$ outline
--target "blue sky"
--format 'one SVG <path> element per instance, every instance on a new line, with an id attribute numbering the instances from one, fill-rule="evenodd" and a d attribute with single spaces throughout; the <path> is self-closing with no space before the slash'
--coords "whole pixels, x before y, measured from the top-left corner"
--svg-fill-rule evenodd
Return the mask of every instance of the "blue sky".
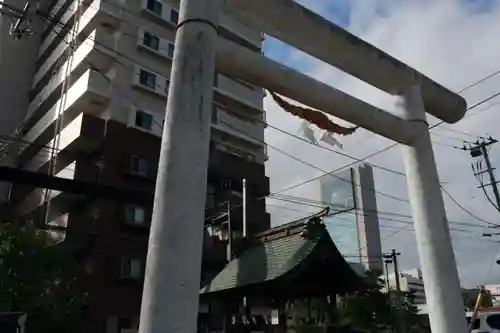
<path id="1" fill-rule="evenodd" d="M 319 14 L 345 29 L 350 30 L 350 22 L 352 7 L 356 0 L 300 0 L 299 2 L 313 11 Z M 264 46 L 265 55 L 272 59 L 277 60 L 293 68 L 300 68 L 306 70 L 301 66 L 307 66 L 307 64 L 293 56 L 300 52 L 267 35 Z M 409 2 L 412 5 L 424 5 L 434 0 L 368 0 L 373 6 L 375 15 L 381 17 L 385 17 L 393 10 L 399 6 Z M 472 15 L 476 15 L 491 12 L 498 5 L 498 1 L 494 0 L 457 0 L 464 9 Z"/>
<path id="2" fill-rule="evenodd" d="M 325 17 L 340 26 L 347 28 L 349 24 L 350 10 L 351 0 L 337 0 L 333 1 L 321 0 L 315 0 L 309 1 L 307 0 L 297 1 L 308 7 L 308 8 Z M 264 44 L 264 51 L 266 55 L 272 59 L 279 61 L 293 68 L 300 68 L 304 70 L 302 66 L 307 65 L 293 56 L 299 52 L 287 45 L 267 35 Z"/>
<path id="3" fill-rule="evenodd" d="M 422 72 L 433 79 L 456 91 L 499 69 L 500 47 L 498 36 L 500 29 L 500 0 L 300 0 L 301 3 L 363 39 Z M 489 205 L 480 191 L 470 169 L 471 157 L 449 146 L 461 146 L 464 140 L 471 140 L 487 134 L 500 140 L 500 108 L 492 107 L 454 125 L 441 126 L 432 131 L 432 139 L 441 181 L 447 182 L 446 189 L 467 209 L 483 219 L 497 222 L 499 214 Z M 264 49 L 266 56 L 299 70 L 338 89 L 386 110 L 392 110 L 394 99 L 361 82 L 274 39 L 267 36 Z M 463 284 L 472 286 L 482 283 L 500 283 L 500 266 L 490 264 L 499 253 L 498 243 L 485 241 L 480 235 L 485 229 L 472 227 L 468 233 L 452 232 L 455 252 Z M 293 139 L 268 127 L 265 141 L 284 151 L 325 170 L 332 170 L 353 161 Z M 280 154 L 268 147 L 267 173 L 271 180 L 271 191 L 277 191 L 317 176 L 320 172 Z M 383 243 L 383 249 L 404 249 L 401 259 L 402 269 L 410 269 L 419 266 L 415 237 L 411 225 L 391 222 L 381 219 Z M 344 145 L 344 153 L 361 158 L 387 146 L 389 142 L 367 131 L 359 130 L 354 136 L 338 138 Z M 374 168 L 376 189 L 407 200 L 406 179 Z M 298 135 L 301 122 L 286 114 L 267 97 L 265 103 L 267 123 Z M 280 204 L 282 209 L 267 207 L 276 225 L 314 212 L 314 208 L 289 205 L 276 201 L 270 201 L 275 206 Z M 462 93 L 471 105 L 499 91 L 500 85 L 500 75 Z M 370 163 L 404 172 L 401 149 L 397 148 L 370 159 Z M 411 214 L 408 204 L 394 201 L 382 196 L 377 196 L 379 211 Z M 479 222 L 445 198 L 447 214 L 450 220 L 471 223 Z M 312 197 L 313 187 L 303 186 L 284 194 L 308 198 Z M 500 147 L 492 147 L 492 158 L 496 166 L 500 165 Z M 498 98 L 484 105 L 484 108 L 500 102 Z M 451 132 L 447 129 L 463 131 L 465 135 Z"/>

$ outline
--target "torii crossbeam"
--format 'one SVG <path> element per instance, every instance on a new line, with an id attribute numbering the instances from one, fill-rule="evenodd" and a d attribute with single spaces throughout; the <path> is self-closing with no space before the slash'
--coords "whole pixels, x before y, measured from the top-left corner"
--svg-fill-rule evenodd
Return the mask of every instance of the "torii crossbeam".
<path id="1" fill-rule="evenodd" d="M 448 123 L 458 122 L 465 115 L 466 103 L 464 99 L 411 68 L 291 0 L 181 0 L 179 21 L 159 167 L 147 262 L 139 333 L 194 333 L 196 329 L 206 180 L 208 155 L 214 62 L 221 73 L 232 75 L 317 109 L 327 111 L 331 114 L 402 144 L 414 224 L 423 274 L 432 330 L 441 333 L 467 333 L 467 328 L 460 295 L 460 285 L 426 118 L 427 112 Z M 227 12 L 256 29 L 275 37 L 362 80 L 391 94 L 400 96 L 399 105 L 404 114 L 403 118 L 397 117 L 297 71 L 226 41 L 217 41 L 219 15 L 225 6 Z"/>

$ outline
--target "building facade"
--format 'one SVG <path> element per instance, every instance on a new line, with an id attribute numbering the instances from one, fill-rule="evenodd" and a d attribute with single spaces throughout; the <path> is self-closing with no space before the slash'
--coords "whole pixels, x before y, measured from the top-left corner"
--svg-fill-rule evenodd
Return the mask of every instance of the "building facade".
<path id="1" fill-rule="evenodd" d="M 315 185 L 320 187 L 311 191 L 317 195 L 316 200 L 324 205 L 330 205 L 332 214 L 324 219 L 331 236 L 339 250 L 350 262 L 363 264 L 366 270 L 383 271 L 381 242 L 373 173 L 372 167 L 368 165 L 359 165 L 349 169 L 322 177 Z"/>
<path id="2" fill-rule="evenodd" d="M 18 118 L 2 128 L 0 134 L 16 138 L 9 144 L 16 154 L 8 154 L 20 169 L 105 186 L 153 193 L 174 48 L 175 30 L 179 19 L 178 2 L 158 0 L 92 0 L 49 0 L 35 28 L 37 34 L 28 41 L 21 40 L 16 47 L 29 49 L 18 60 L 10 53 L 10 74 L 17 76 L 15 98 L 25 101 L 11 106 Z M 9 192 L 10 203 L 18 214 L 36 222 L 67 228 L 67 232 L 54 235 L 67 242 L 78 241 L 85 234 L 86 252 L 84 263 L 87 274 L 85 284 L 91 295 L 86 324 L 92 332 L 115 333 L 136 327 L 139 312 L 152 203 L 116 201 L 31 187 L 14 185 Z M 217 74 L 215 78 L 208 177 L 206 221 L 205 246 L 203 265 L 205 278 L 215 274 L 226 264 L 225 238 L 213 230 L 223 229 L 227 222 L 216 218 L 227 212 L 226 201 L 234 202 L 233 208 L 240 206 L 243 179 L 247 179 L 248 197 L 248 234 L 269 229 L 270 224 L 263 197 L 269 194 L 269 179 L 265 176 L 266 146 L 264 141 L 265 115 L 263 108 L 264 90 L 236 78 Z M 227 16 L 222 16 L 219 29 L 219 37 L 260 53 L 263 39 L 261 34 Z M 231 223 L 235 238 L 241 233 L 242 210 L 236 208 L 231 211 Z M 2 79 L 7 86 L 7 70 L 2 62 Z M 6 45 L 8 38 L 4 24 L 1 44 Z M 0 97 L 3 102 L 9 99 L 4 90 Z"/>
<path id="3" fill-rule="evenodd" d="M 493 306 L 499 306 L 500 304 L 500 284 L 492 284 L 488 285 L 484 285 L 485 290 L 489 292 L 492 297 L 492 300 Z"/>
<path id="4" fill-rule="evenodd" d="M 413 294 L 414 298 L 414 304 L 418 306 L 425 305 L 426 303 L 426 299 L 424 287 L 424 283 L 421 270 L 417 268 L 400 272 L 399 273 L 399 280 L 401 291 L 405 292 L 409 292 Z M 390 290 L 396 290 L 396 280 L 394 274 L 388 274 L 389 279 L 388 283 Z"/>

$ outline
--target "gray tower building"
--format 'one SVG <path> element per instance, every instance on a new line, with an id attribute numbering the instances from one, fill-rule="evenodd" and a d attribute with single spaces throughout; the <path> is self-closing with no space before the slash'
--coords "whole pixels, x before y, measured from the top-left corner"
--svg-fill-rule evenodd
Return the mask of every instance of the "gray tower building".
<path id="1" fill-rule="evenodd" d="M 328 229 L 338 248 L 348 261 L 359 261 L 368 270 L 383 270 L 381 242 L 373 173 L 372 167 L 368 165 L 361 165 L 332 175 L 325 176 L 319 180 L 319 198 L 315 199 L 325 204 L 329 204 L 334 215 L 325 218 Z"/>

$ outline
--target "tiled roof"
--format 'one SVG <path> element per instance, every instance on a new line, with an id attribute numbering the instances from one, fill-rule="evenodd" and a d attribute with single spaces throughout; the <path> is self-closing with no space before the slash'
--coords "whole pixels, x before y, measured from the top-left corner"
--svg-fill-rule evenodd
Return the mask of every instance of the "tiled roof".
<path id="1" fill-rule="evenodd" d="M 201 293 L 209 293 L 246 286 L 272 280 L 282 276 L 289 272 L 310 255 L 321 237 L 304 237 L 300 232 L 296 234 L 285 236 L 267 241 L 253 246 L 242 252 L 240 256 L 234 259 L 206 286 L 201 291 Z"/>

